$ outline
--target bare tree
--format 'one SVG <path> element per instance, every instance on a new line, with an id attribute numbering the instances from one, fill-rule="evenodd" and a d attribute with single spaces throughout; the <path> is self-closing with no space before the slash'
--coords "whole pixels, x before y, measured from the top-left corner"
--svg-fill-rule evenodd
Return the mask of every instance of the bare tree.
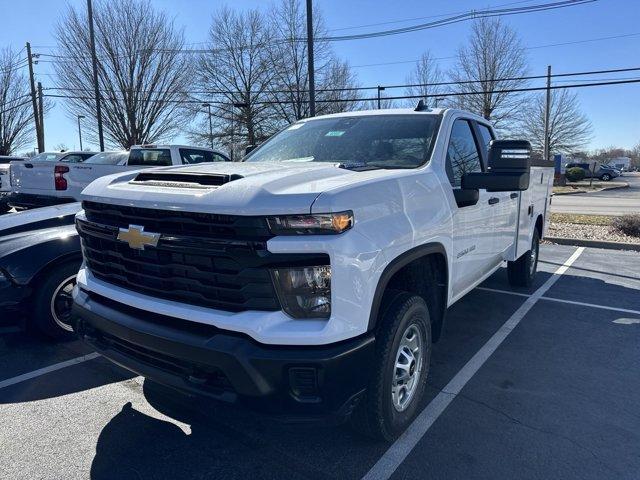
<path id="1" fill-rule="evenodd" d="M 429 51 L 425 51 L 416 63 L 413 69 L 406 77 L 406 83 L 412 85 L 405 89 L 405 95 L 410 96 L 418 96 L 425 100 L 426 105 L 435 105 L 437 102 L 437 98 L 443 91 L 443 86 L 434 84 L 442 83 L 444 77 L 435 59 Z M 412 105 L 416 104 L 419 98 L 415 98 L 407 101 L 406 103 Z"/>
<path id="2" fill-rule="evenodd" d="M 515 31 L 501 22 L 500 18 L 482 18 L 474 23 L 469 40 L 459 49 L 457 63 L 451 74 L 452 81 L 459 82 L 455 89 L 460 95 L 456 102 L 458 106 L 476 113 L 492 121 L 497 128 L 505 128 L 508 120 L 513 119 L 515 113 L 523 106 L 524 96 L 520 93 L 507 91 L 525 86 L 527 81 L 521 78 L 527 74 L 528 68 L 524 48 Z"/>
<path id="3" fill-rule="evenodd" d="M 22 62 L 19 55 L 8 48 L 0 50 L 0 155 L 10 155 L 33 141 L 34 130 L 33 113 L 28 81 L 26 76 L 21 72 L 19 67 Z"/>
<path id="4" fill-rule="evenodd" d="M 342 61 L 333 57 L 323 73 L 322 82 L 322 88 L 317 95 L 317 103 L 316 107 L 317 113 L 321 115 L 355 110 L 360 102 L 360 95 L 357 89 L 358 83 L 355 75 L 351 69 L 347 61 Z"/>
<path id="5" fill-rule="evenodd" d="M 214 140 L 219 145 L 237 147 L 236 139 L 245 144 L 255 144 L 266 138 L 276 130 L 272 116 L 268 114 L 268 89 L 273 88 L 274 66 L 269 60 L 267 47 L 272 39 L 271 29 L 257 9 L 239 12 L 223 7 L 213 17 L 210 29 L 208 49 L 198 57 L 195 81 L 197 85 L 212 101 L 216 134 Z M 208 132 L 208 120 L 189 135 L 195 139 L 202 139 L 204 131 Z"/>
<path id="6" fill-rule="evenodd" d="M 552 153 L 572 154 L 589 142 L 592 135 L 592 126 L 590 121 L 581 111 L 577 95 L 566 89 L 551 90 L 549 137 L 549 148 Z M 542 152 L 544 148 L 546 94 L 542 93 L 534 97 L 529 105 L 523 112 L 521 120 L 522 132 L 531 142 L 535 151 Z"/>
<path id="7" fill-rule="evenodd" d="M 275 113 L 285 125 L 309 116 L 308 65 L 307 42 L 302 40 L 306 38 L 306 8 L 300 0 L 280 0 L 271 13 L 272 30 L 274 39 L 268 49 L 269 58 L 274 68 L 274 75 L 271 99 L 274 103 L 273 108 Z M 357 81 L 347 61 L 340 61 L 334 54 L 329 43 L 323 39 L 328 36 L 321 11 L 314 10 L 314 64 L 316 88 L 317 114 L 335 113 L 353 109 L 358 102 L 349 100 L 357 100 L 357 90 L 346 90 L 357 86 Z"/>
<path id="8" fill-rule="evenodd" d="M 136 144 L 159 141 L 170 138 L 182 124 L 181 103 L 185 98 L 190 79 L 189 59 L 183 53 L 184 36 L 163 13 L 154 10 L 149 0 L 100 0 L 94 6 L 94 15 L 99 86 L 101 93 L 105 137 L 109 143 L 126 148 Z M 55 32 L 60 54 L 55 65 L 57 87 L 64 93 L 69 114 L 74 118 L 78 115 L 87 116 L 88 139 L 96 142 L 97 128 L 89 38 L 86 11 L 70 6 L 59 22 Z"/>

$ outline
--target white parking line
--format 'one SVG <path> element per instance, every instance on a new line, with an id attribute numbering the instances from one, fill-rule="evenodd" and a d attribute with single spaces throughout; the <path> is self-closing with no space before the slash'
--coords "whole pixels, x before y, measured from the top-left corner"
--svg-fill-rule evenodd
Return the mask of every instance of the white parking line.
<path id="1" fill-rule="evenodd" d="M 640 315 L 640 310 L 635 310 L 609 306 L 575 301 L 544 296 L 539 299 L 541 300 L 550 301 L 594 308 L 608 310 L 623 313 L 627 313 Z M 496 289 L 485 287 L 477 287 L 478 290 L 487 291 L 497 293 L 501 293 L 525 297 L 529 297 L 532 295 L 506 290 Z"/>
<path id="2" fill-rule="evenodd" d="M 525 301 L 516 311 L 467 363 L 417 417 L 404 433 L 395 441 L 363 478 L 363 480 L 388 479 L 405 459 L 424 435 L 466 384 L 495 351 L 528 312 L 543 295 L 566 271 L 584 251 L 584 247 L 579 247 L 563 265 L 559 267 L 549 279 L 530 296 Z"/>
<path id="3" fill-rule="evenodd" d="M 101 355 L 97 353 L 93 353 L 78 357 L 35 370 L 21 375 L 0 381 L 0 389 L 17 384 L 22 382 L 42 375 L 74 365 L 88 361 L 99 357 Z"/>

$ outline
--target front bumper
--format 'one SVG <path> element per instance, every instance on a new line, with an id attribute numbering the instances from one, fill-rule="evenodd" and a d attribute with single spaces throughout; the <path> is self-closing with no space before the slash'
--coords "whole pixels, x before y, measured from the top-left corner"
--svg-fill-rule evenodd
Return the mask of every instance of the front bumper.
<path id="1" fill-rule="evenodd" d="M 287 418 L 310 419 L 330 416 L 347 417 L 364 391 L 368 381 L 368 372 L 374 360 L 374 336 L 370 335 L 325 346 L 277 346 L 261 344 L 246 336 L 207 325 L 143 311 L 79 289 L 75 295 L 74 314 L 74 326 L 77 333 L 100 353 L 114 362 L 156 382 L 188 392 L 227 401 L 239 402 L 258 409 Z"/>
<path id="2" fill-rule="evenodd" d="M 8 204 L 12 207 L 19 209 L 23 209 L 36 208 L 61 204 L 76 202 L 75 198 L 67 197 L 59 197 L 46 195 L 19 193 L 12 193 L 7 197 Z"/>

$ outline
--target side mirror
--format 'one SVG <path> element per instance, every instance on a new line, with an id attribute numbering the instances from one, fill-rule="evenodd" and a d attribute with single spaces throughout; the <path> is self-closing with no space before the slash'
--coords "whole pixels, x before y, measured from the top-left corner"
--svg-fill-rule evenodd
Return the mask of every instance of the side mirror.
<path id="1" fill-rule="evenodd" d="M 484 189 L 490 192 L 511 191 L 522 191 L 528 189 L 530 178 L 530 162 L 531 146 L 528 141 L 518 140 L 492 140 L 489 145 L 488 164 L 487 172 L 476 172 L 463 175 L 461 183 L 463 189 Z"/>
<path id="2" fill-rule="evenodd" d="M 249 154 L 252 151 L 256 148 L 257 148 L 257 145 L 247 145 L 245 149 L 245 155 Z"/>

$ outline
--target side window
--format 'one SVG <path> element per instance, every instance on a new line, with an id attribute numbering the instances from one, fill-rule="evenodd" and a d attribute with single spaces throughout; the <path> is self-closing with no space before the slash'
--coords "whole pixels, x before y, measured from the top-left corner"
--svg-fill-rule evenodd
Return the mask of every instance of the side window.
<path id="1" fill-rule="evenodd" d="M 489 145 L 490 142 L 495 139 L 495 138 L 492 133 L 488 126 L 478 123 L 477 125 L 480 132 L 482 138 L 482 142 L 486 150 L 488 151 Z"/>
<path id="2" fill-rule="evenodd" d="M 465 120 L 456 120 L 452 129 L 446 156 L 446 171 L 451 184 L 455 189 L 461 186 L 461 177 L 466 173 L 482 171 L 479 153 L 469 121 Z"/>
<path id="3" fill-rule="evenodd" d="M 229 159 L 220 154 L 216 153 L 213 153 L 213 161 L 216 162 L 225 162 L 229 161 Z"/>
<path id="4" fill-rule="evenodd" d="M 78 163 L 83 162 L 85 158 L 80 154 L 69 154 L 60 160 L 61 162 L 70 163 Z"/>
<path id="5" fill-rule="evenodd" d="M 181 158 L 183 164 L 194 164 L 206 162 L 210 162 L 217 161 L 214 157 L 216 155 L 212 152 L 203 150 L 189 149 L 181 149 L 179 150 Z"/>

